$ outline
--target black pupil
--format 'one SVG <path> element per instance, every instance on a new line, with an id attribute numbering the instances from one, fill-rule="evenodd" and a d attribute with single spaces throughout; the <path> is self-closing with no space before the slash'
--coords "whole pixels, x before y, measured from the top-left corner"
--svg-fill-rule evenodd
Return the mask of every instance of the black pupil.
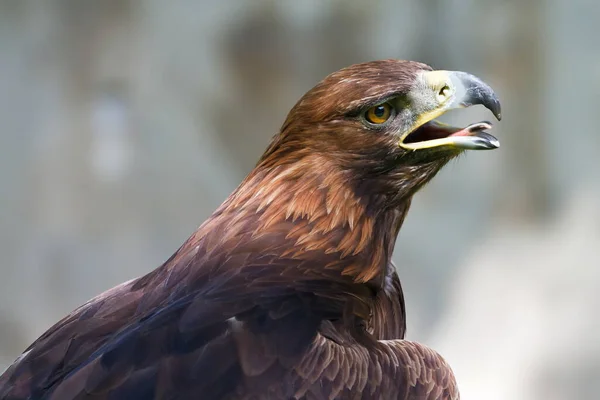
<path id="1" fill-rule="evenodd" d="M 385 116 L 386 109 L 384 106 L 380 105 L 375 108 L 374 113 L 376 117 L 381 118 Z"/>

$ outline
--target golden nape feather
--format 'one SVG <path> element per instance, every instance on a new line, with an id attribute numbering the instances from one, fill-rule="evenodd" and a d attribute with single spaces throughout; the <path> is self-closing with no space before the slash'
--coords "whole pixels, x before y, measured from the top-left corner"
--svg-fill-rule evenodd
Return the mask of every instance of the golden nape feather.
<path id="1" fill-rule="evenodd" d="M 450 160 L 466 149 L 491 149 L 499 146 L 486 121 L 460 129 L 436 123 L 434 118 L 453 108 L 481 104 L 500 119 L 500 103 L 491 88 L 481 80 L 464 72 L 433 71 L 429 66 L 411 61 L 384 60 L 355 65 L 329 75 L 299 100 L 255 168 L 233 193 L 164 264 L 148 274 L 103 293 L 66 316 L 35 341 L 0 378 L 0 399 L 307 399 L 459 399 L 458 390 L 451 369 L 439 354 L 423 345 L 405 340 L 406 320 L 402 288 L 391 259 L 397 235 L 409 208 L 412 196 Z"/>

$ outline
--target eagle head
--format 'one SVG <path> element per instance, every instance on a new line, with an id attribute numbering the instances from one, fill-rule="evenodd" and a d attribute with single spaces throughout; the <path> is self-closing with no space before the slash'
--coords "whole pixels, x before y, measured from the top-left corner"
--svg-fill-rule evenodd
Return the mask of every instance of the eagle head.
<path id="1" fill-rule="evenodd" d="M 268 165 L 270 160 L 294 163 L 308 156 L 320 159 L 316 164 L 345 176 L 358 192 L 368 196 L 385 197 L 393 205 L 413 194 L 450 160 L 465 150 L 486 150 L 499 148 L 499 141 L 487 131 L 493 127 L 488 121 L 474 123 L 462 128 L 447 125 L 434 120 L 449 110 L 483 104 L 500 121 L 501 107 L 497 96 L 489 85 L 471 74 L 457 71 L 434 70 L 428 65 L 412 61 L 394 60 L 379 60 L 350 66 L 329 75 L 303 96 L 290 111 L 279 133 L 261 160 Z"/>

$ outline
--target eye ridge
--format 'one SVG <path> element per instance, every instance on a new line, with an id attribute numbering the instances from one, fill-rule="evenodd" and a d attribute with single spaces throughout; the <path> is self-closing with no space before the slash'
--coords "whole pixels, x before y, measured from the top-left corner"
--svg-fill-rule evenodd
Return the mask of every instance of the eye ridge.
<path id="1" fill-rule="evenodd" d="M 389 120 L 392 115 L 392 106 L 388 103 L 383 103 L 372 107 L 367 110 L 365 114 L 365 118 L 370 124 L 380 125 L 384 123 Z"/>

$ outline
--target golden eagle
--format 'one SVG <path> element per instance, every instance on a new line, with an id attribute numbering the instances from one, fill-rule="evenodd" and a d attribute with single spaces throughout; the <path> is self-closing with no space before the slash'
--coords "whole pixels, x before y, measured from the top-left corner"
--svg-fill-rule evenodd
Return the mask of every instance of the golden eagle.
<path id="1" fill-rule="evenodd" d="M 391 260 L 395 240 L 411 203 L 412 196 L 448 162 L 466 149 L 497 149 L 499 141 L 487 132 L 491 124 L 485 121 L 458 129 L 433 120 L 448 110 L 478 104 L 485 106 L 500 120 L 500 104 L 492 88 L 474 76 L 463 72 L 435 71 L 425 64 L 409 61 L 385 60 L 354 65 L 329 75 L 298 101 L 252 172 L 228 198 L 164 264 L 148 274 L 104 292 L 59 321 L 32 344 L 0 378 L 0 398 L 52 400 L 93 399 L 459 399 L 452 370 L 438 353 L 423 345 L 405 340 L 405 311 L 402 289 Z"/>

